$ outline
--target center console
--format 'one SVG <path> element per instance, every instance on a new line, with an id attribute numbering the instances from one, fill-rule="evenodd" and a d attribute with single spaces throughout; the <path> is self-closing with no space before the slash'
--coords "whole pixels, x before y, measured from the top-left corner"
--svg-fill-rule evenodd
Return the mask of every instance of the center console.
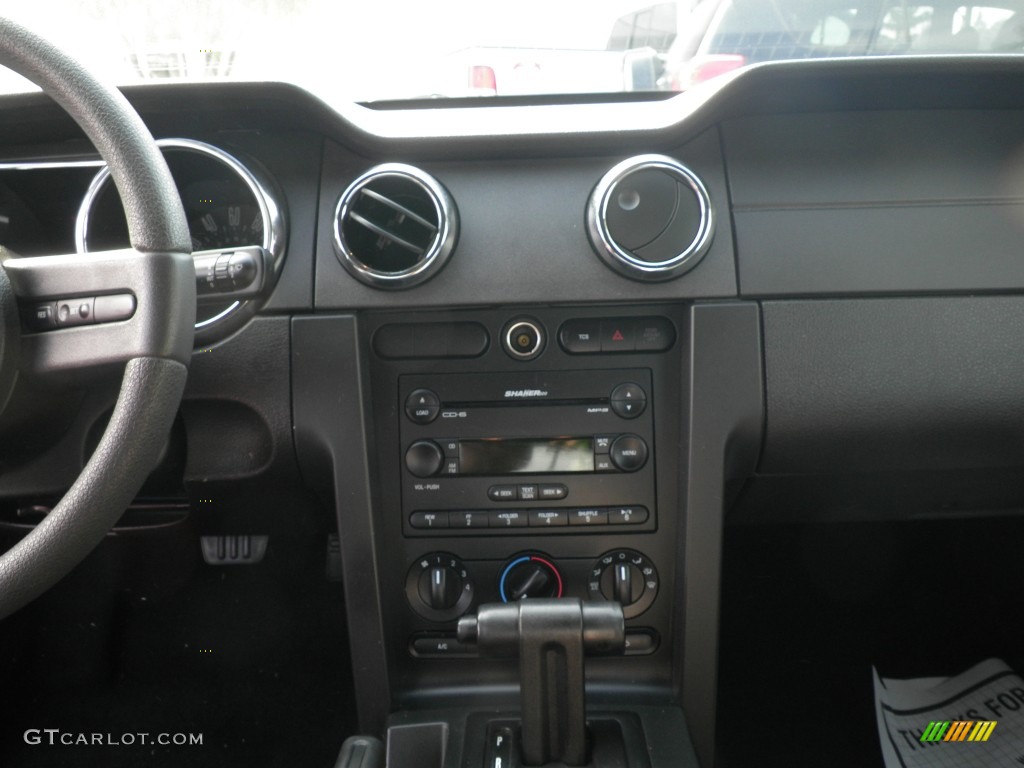
<path id="1" fill-rule="evenodd" d="M 378 317 L 366 328 L 381 495 L 377 538 L 388 565 L 382 574 L 383 616 L 400 705 L 435 699 L 449 703 L 477 698 L 481 684 L 513 694 L 518 681 L 515 664 L 484 658 L 456 637 L 457 620 L 483 604 L 558 597 L 621 602 L 626 618 L 626 657 L 588 662 L 588 689 L 593 696 L 642 679 L 647 696 L 669 698 L 673 602 L 679 505 L 682 348 L 686 321 L 668 306 L 640 316 L 628 311 L 538 308 L 527 315 L 502 310 Z"/>
<path id="2" fill-rule="evenodd" d="M 731 463 L 749 465 L 761 423 L 759 380 L 759 322 L 756 308 L 732 304 L 731 305 L 545 306 L 444 311 L 375 312 L 354 316 L 297 318 L 292 326 L 296 449 L 309 484 L 332 496 L 336 506 L 361 727 L 365 734 L 387 734 L 389 764 L 445 768 L 512 765 L 510 755 L 531 754 L 521 735 L 534 701 L 552 718 L 562 711 L 583 712 L 583 696 L 546 694 L 553 681 L 581 679 L 589 746 L 585 759 L 630 768 L 697 765 L 688 733 L 696 720 L 707 745 L 712 737 L 722 494 Z M 467 630 L 483 615 L 552 601 L 563 614 L 551 637 L 523 626 L 519 653 L 492 653 Z M 621 645 L 586 659 L 578 677 L 565 671 L 566 659 L 582 657 L 586 639 L 573 640 L 573 604 L 583 617 L 606 605 L 622 617 Z M 526 657 L 536 673 L 520 675 Z M 518 745 L 513 752 L 502 751 L 510 738 Z"/>

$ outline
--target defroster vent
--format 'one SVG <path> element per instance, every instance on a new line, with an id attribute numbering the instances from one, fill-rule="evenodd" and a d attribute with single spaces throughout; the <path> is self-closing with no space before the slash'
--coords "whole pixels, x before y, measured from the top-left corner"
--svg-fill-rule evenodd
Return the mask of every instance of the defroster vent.
<path id="1" fill-rule="evenodd" d="M 423 282 L 440 270 L 452 254 L 458 233 L 458 214 L 453 199 L 438 181 L 418 168 L 402 164 L 386 164 L 372 168 L 353 182 L 341 196 L 336 210 L 334 243 L 341 263 L 355 278 L 378 288 L 407 288 Z"/>

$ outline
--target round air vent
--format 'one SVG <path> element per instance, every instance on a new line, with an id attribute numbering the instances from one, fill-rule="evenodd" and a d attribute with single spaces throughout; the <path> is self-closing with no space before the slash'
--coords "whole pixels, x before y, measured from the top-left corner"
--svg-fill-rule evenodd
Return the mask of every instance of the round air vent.
<path id="1" fill-rule="evenodd" d="M 406 288 L 422 283 L 441 269 L 451 255 L 457 238 L 458 216 L 454 201 L 436 179 L 417 168 L 402 164 L 384 164 L 371 169 L 353 182 L 340 198 L 336 211 L 334 243 L 341 263 L 356 279 L 378 288 Z"/>
<path id="2" fill-rule="evenodd" d="M 627 277 L 650 281 L 664 280 L 679 276 L 695 266 L 708 250 L 713 236 L 713 216 L 708 193 L 699 178 L 687 168 L 672 158 L 660 155 L 642 155 L 625 160 L 612 168 L 595 187 L 588 202 L 587 215 L 588 233 L 598 254 L 608 266 Z"/>

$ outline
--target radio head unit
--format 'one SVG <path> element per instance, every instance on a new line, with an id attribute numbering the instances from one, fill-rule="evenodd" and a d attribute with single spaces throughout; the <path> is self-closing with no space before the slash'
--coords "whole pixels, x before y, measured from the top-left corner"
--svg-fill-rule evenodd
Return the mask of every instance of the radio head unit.
<path id="1" fill-rule="evenodd" d="M 654 420 L 650 370 L 644 369 L 513 374 L 449 374 L 399 377 L 403 529 L 408 536 L 453 535 L 528 534 L 533 531 L 577 533 L 619 524 L 638 531 L 656 528 Z"/>

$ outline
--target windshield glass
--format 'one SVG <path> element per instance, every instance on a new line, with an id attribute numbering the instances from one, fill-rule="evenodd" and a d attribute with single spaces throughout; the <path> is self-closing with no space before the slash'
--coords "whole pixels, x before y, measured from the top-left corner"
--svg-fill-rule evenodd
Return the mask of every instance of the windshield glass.
<path id="1" fill-rule="evenodd" d="M 37 0 L 5 9 L 5 13 L 61 45 L 101 75 L 119 84 L 177 80 L 275 80 L 295 83 L 330 101 L 350 101 L 682 90 L 747 65 L 764 61 L 823 57 L 936 53 L 1018 53 L 1024 50 L 1024 0 L 992 0 L 976 6 L 952 0 L 690 0 L 652 3 L 633 0 L 445 0 L 433 3 L 387 0 L 365 3 L 310 0 Z M 0 69 L 0 91 L 28 90 L 25 80 Z"/>

